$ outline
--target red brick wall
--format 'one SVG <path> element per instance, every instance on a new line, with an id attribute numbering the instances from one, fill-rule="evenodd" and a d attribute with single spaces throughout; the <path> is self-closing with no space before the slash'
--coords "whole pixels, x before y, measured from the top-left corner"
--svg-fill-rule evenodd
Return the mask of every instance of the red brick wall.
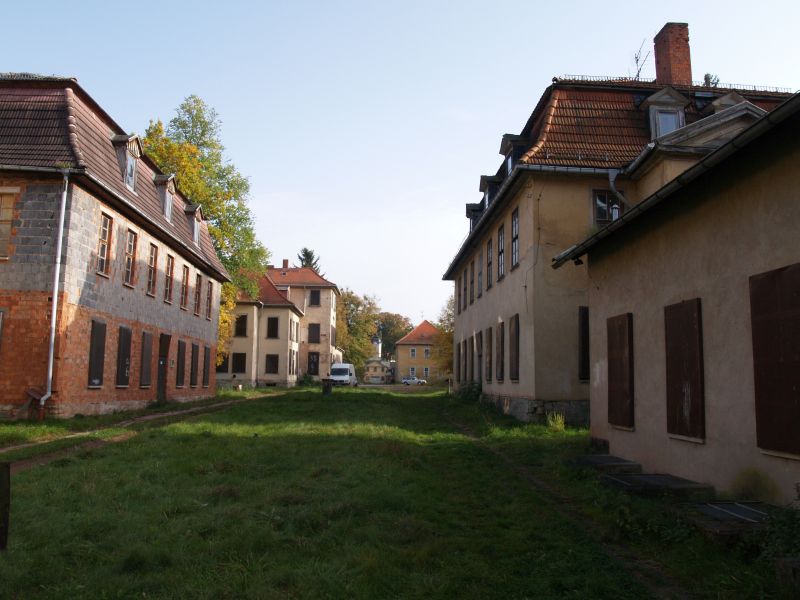
<path id="1" fill-rule="evenodd" d="M 692 84 L 692 74 L 689 42 L 688 25 L 684 23 L 667 23 L 654 38 L 654 48 L 656 68 L 656 82 L 666 85 L 675 84 Z"/>

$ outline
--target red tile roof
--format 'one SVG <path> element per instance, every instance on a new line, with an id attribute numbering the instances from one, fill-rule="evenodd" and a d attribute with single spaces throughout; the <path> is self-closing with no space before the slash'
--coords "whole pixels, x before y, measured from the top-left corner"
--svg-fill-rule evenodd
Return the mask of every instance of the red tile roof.
<path id="1" fill-rule="evenodd" d="M 266 306 L 273 307 L 284 307 L 294 310 L 298 315 L 303 316 L 302 310 L 289 300 L 284 293 L 280 291 L 266 275 L 262 275 L 258 281 L 259 291 L 258 298 L 254 300 L 259 302 Z M 240 292 L 237 299 L 242 302 L 253 302 L 254 299 Z"/>
<path id="2" fill-rule="evenodd" d="M 403 344 L 432 344 L 438 331 L 436 327 L 427 320 L 424 320 L 405 336 L 396 342 L 396 345 Z"/>
<path id="3" fill-rule="evenodd" d="M 284 285 L 300 287 L 325 287 L 334 288 L 337 294 L 339 293 L 337 286 L 320 275 L 315 271 L 308 267 L 294 267 L 282 268 L 269 266 L 266 275 L 277 285 Z"/>
<path id="4" fill-rule="evenodd" d="M 650 141 L 648 114 L 639 106 L 646 97 L 667 86 L 647 81 L 615 80 L 588 81 L 578 80 L 557 80 L 545 92 L 521 135 L 532 142 L 520 161 L 530 164 L 609 168 L 621 168 L 630 163 Z M 754 104 L 768 111 L 773 109 L 791 95 L 781 92 L 715 88 L 699 86 L 672 86 L 691 101 L 685 109 L 686 125 L 702 118 L 701 109 L 711 100 L 734 90 Z"/>
<path id="5" fill-rule="evenodd" d="M 206 225 L 202 225 L 199 246 L 194 244 L 192 230 L 194 214 L 185 214 L 184 209 L 191 206 L 190 200 L 178 194 L 174 200 L 171 223 L 163 215 L 160 197 L 153 178 L 161 172 L 145 154 L 137 163 L 136 193 L 127 189 L 112 137 L 126 133 L 78 84 L 76 79 L 0 73 L 0 167 L 59 169 L 67 167 L 77 171 L 73 178 L 93 188 L 99 188 L 121 205 L 123 210 L 140 215 L 156 227 L 156 235 L 179 243 L 170 245 L 189 260 L 214 271 L 223 281 L 230 278 L 218 257 Z"/>

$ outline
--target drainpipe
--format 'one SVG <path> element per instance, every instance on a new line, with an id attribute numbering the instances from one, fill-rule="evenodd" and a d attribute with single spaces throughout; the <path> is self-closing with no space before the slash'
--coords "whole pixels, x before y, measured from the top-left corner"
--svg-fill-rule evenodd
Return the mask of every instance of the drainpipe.
<path id="1" fill-rule="evenodd" d="M 57 322 L 58 294 L 60 278 L 65 212 L 69 182 L 69 169 L 62 170 L 64 187 L 62 193 L 59 212 L 59 219 L 55 257 L 55 262 L 52 297 L 47 372 L 47 385 L 45 394 L 40 398 L 38 410 L 38 421 L 43 420 L 45 403 L 52 395 L 55 338 Z"/>
<path id="2" fill-rule="evenodd" d="M 615 181 L 620 172 L 620 169 L 608 169 L 608 178 L 610 190 L 626 209 L 630 209 L 631 207 L 623 195 L 617 190 L 615 185 Z"/>

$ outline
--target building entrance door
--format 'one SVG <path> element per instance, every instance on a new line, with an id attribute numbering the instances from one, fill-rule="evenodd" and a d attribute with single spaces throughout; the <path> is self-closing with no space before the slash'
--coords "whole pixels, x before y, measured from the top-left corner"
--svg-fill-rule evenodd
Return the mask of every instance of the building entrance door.
<path id="1" fill-rule="evenodd" d="M 157 400 L 164 403 L 167 399 L 167 382 L 169 359 L 169 350 L 171 335 L 161 333 L 159 341 L 158 376 L 157 387 Z"/>

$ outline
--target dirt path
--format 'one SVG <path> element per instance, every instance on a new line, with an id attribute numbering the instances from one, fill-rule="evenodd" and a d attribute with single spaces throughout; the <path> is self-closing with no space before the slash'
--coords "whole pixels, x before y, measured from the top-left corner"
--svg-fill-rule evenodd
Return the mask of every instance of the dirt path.
<path id="1" fill-rule="evenodd" d="M 635 554 L 633 550 L 621 544 L 605 541 L 602 532 L 594 521 L 574 508 L 575 503 L 573 499 L 532 473 L 529 468 L 514 461 L 499 450 L 488 445 L 477 436 L 474 431 L 445 411 L 443 415 L 445 420 L 472 440 L 482 448 L 496 456 L 517 473 L 528 486 L 552 501 L 555 509 L 567 518 L 578 524 L 608 555 L 611 559 L 615 560 L 656 598 L 667 600 L 689 600 L 694 597 L 679 584 L 654 561 L 645 559 Z"/>
<path id="2" fill-rule="evenodd" d="M 60 440 L 76 439 L 75 445 L 45 453 L 29 458 L 16 461 L 11 463 L 11 474 L 13 474 L 46 464 L 73 454 L 78 451 L 102 447 L 111 443 L 116 443 L 128 440 L 137 434 L 132 430 L 119 435 L 105 439 L 94 439 L 78 442 L 79 439 L 107 429 L 126 428 L 141 423 L 165 419 L 180 420 L 176 418 L 214 412 L 235 405 L 250 401 L 257 398 L 245 398 L 179 410 L 158 413 L 131 418 L 117 423 L 96 429 L 73 433 L 41 441 L 10 446 L 0 449 L 0 461 L 3 454 L 18 450 L 40 446 Z"/>

